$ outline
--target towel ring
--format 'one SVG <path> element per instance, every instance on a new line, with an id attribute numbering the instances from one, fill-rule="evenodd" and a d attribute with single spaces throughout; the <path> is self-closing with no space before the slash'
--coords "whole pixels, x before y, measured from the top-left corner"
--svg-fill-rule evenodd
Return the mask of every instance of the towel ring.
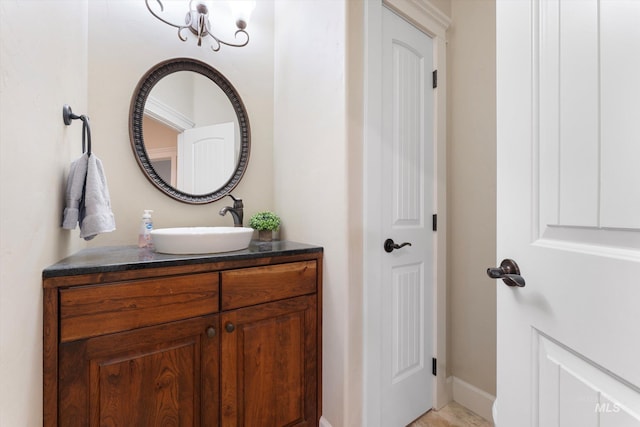
<path id="1" fill-rule="evenodd" d="M 72 120 L 80 119 L 83 123 L 82 144 L 82 152 L 87 154 L 89 157 L 91 154 L 91 133 L 90 128 L 89 117 L 85 115 L 81 115 L 79 116 L 73 113 L 71 107 L 66 104 L 63 107 L 63 121 L 66 126 L 71 125 Z"/>
<path id="2" fill-rule="evenodd" d="M 87 153 L 87 157 L 91 155 L 91 135 L 89 119 L 87 115 L 83 115 L 79 117 L 82 120 L 83 124 L 82 147 L 82 151 Z M 86 138 L 86 152 L 85 149 L 85 136 Z"/>

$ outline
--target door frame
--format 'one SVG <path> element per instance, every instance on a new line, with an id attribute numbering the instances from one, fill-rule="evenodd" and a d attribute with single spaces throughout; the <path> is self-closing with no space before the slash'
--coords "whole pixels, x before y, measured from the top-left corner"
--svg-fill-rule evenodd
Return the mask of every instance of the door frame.
<path id="1" fill-rule="evenodd" d="M 437 373 L 434 383 L 434 408 L 438 409 L 452 400 L 451 386 L 447 384 L 446 287 L 446 104 L 447 83 L 446 58 L 446 31 L 452 21 L 428 0 L 382 0 L 364 2 L 365 18 L 365 71 L 364 94 L 365 116 L 363 182 L 364 191 L 363 234 L 364 257 L 363 262 L 364 333 L 363 425 L 378 427 L 380 421 L 376 415 L 381 403 L 380 362 L 379 352 L 381 327 L 379 314 L 382 309 L 382 302 L 372 294 L 371 289 L 381 288 L 381 280 L 375 268 L 381 264 L 380 246 L 383 239 L 380 229 L 381 221 L 380 208 L 382 201 L 379 193 L 380 183 L 369 176 L 369 170 L 379 170 L 382 164 L 381 143 L 382 104 L 381 100 L 382 72 L 381 62 L 382 14 L 383 4 L 433 39 L 433 65 L 438 71 L 438 84 L 434 94 L 434 166 L 435 170 L 434 211 L 438 216 L 437 232 L 434 237 L 434 280 L 433 311 L 434 315 L 433 346 L 434 355 L 437 359 Z"/>

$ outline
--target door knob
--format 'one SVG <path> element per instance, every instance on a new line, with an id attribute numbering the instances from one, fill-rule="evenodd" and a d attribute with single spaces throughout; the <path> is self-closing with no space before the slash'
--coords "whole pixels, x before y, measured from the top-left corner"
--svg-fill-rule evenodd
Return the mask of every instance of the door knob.
<path id="1" fill-rule="evenodd" d="M 518 266 L 516 262 L 510 259 L 504 259 L 501 263 L 500 267 L 487 269 L 487 274 L 490 278 L 497 279 L 502 279 L 505 284 L 511 287 L 525 287 L 525 282 L 524 278 L 520 275 L 520 271 Z"/>
<path id="2" fill-rule="evenodd" d="M 225 326 L 225 328 L 228 333 L 232 333 L 235 329 L 235 325 L 233 323 L 229 322 L 227 322 Z"/>
<path id="3" fill-rule="evenodd" d="M 406 246 L 411 246 L 411 243 L 407 242 L 405 242 L 399 245 L 395 243 L 392 239 L 386 239 L 384 243 L 384 250 L 389 253 L 393 251 L 395 249 L 399 249 Z"/>

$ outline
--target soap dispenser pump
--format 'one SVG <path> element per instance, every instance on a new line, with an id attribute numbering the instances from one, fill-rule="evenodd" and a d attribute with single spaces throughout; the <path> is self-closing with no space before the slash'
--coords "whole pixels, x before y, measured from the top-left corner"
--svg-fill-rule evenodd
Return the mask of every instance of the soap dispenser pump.
<path id="1" fill-rule="evenodd" d="M 138 248 L 152 248 L 151 231 L 153 227 L 151 216 L 152 210 L 144 210 L 144 213 L 142 217 L 138 238 Z"/>

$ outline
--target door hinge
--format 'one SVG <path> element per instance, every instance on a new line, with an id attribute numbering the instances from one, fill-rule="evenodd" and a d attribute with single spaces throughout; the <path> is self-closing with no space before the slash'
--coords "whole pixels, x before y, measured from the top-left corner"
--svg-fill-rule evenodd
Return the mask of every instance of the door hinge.
<path id="1" fill-rule="evenodd" d="M 437 88 L 437 70 L 434 70 L 432 74 L 432 86 L 434 89 Z"/>
<path id="2" fill-rule="evenodd" d="M 433 214 L 432 219 L 432 229 L 433 231 L 437 231 L 437 214 Z"/>
<path id="3" fill-rule="evenodd" d="M 436 358 L 432 358 L 432 374 L 435 376 L 437 376 L 437 360 Z"/>

